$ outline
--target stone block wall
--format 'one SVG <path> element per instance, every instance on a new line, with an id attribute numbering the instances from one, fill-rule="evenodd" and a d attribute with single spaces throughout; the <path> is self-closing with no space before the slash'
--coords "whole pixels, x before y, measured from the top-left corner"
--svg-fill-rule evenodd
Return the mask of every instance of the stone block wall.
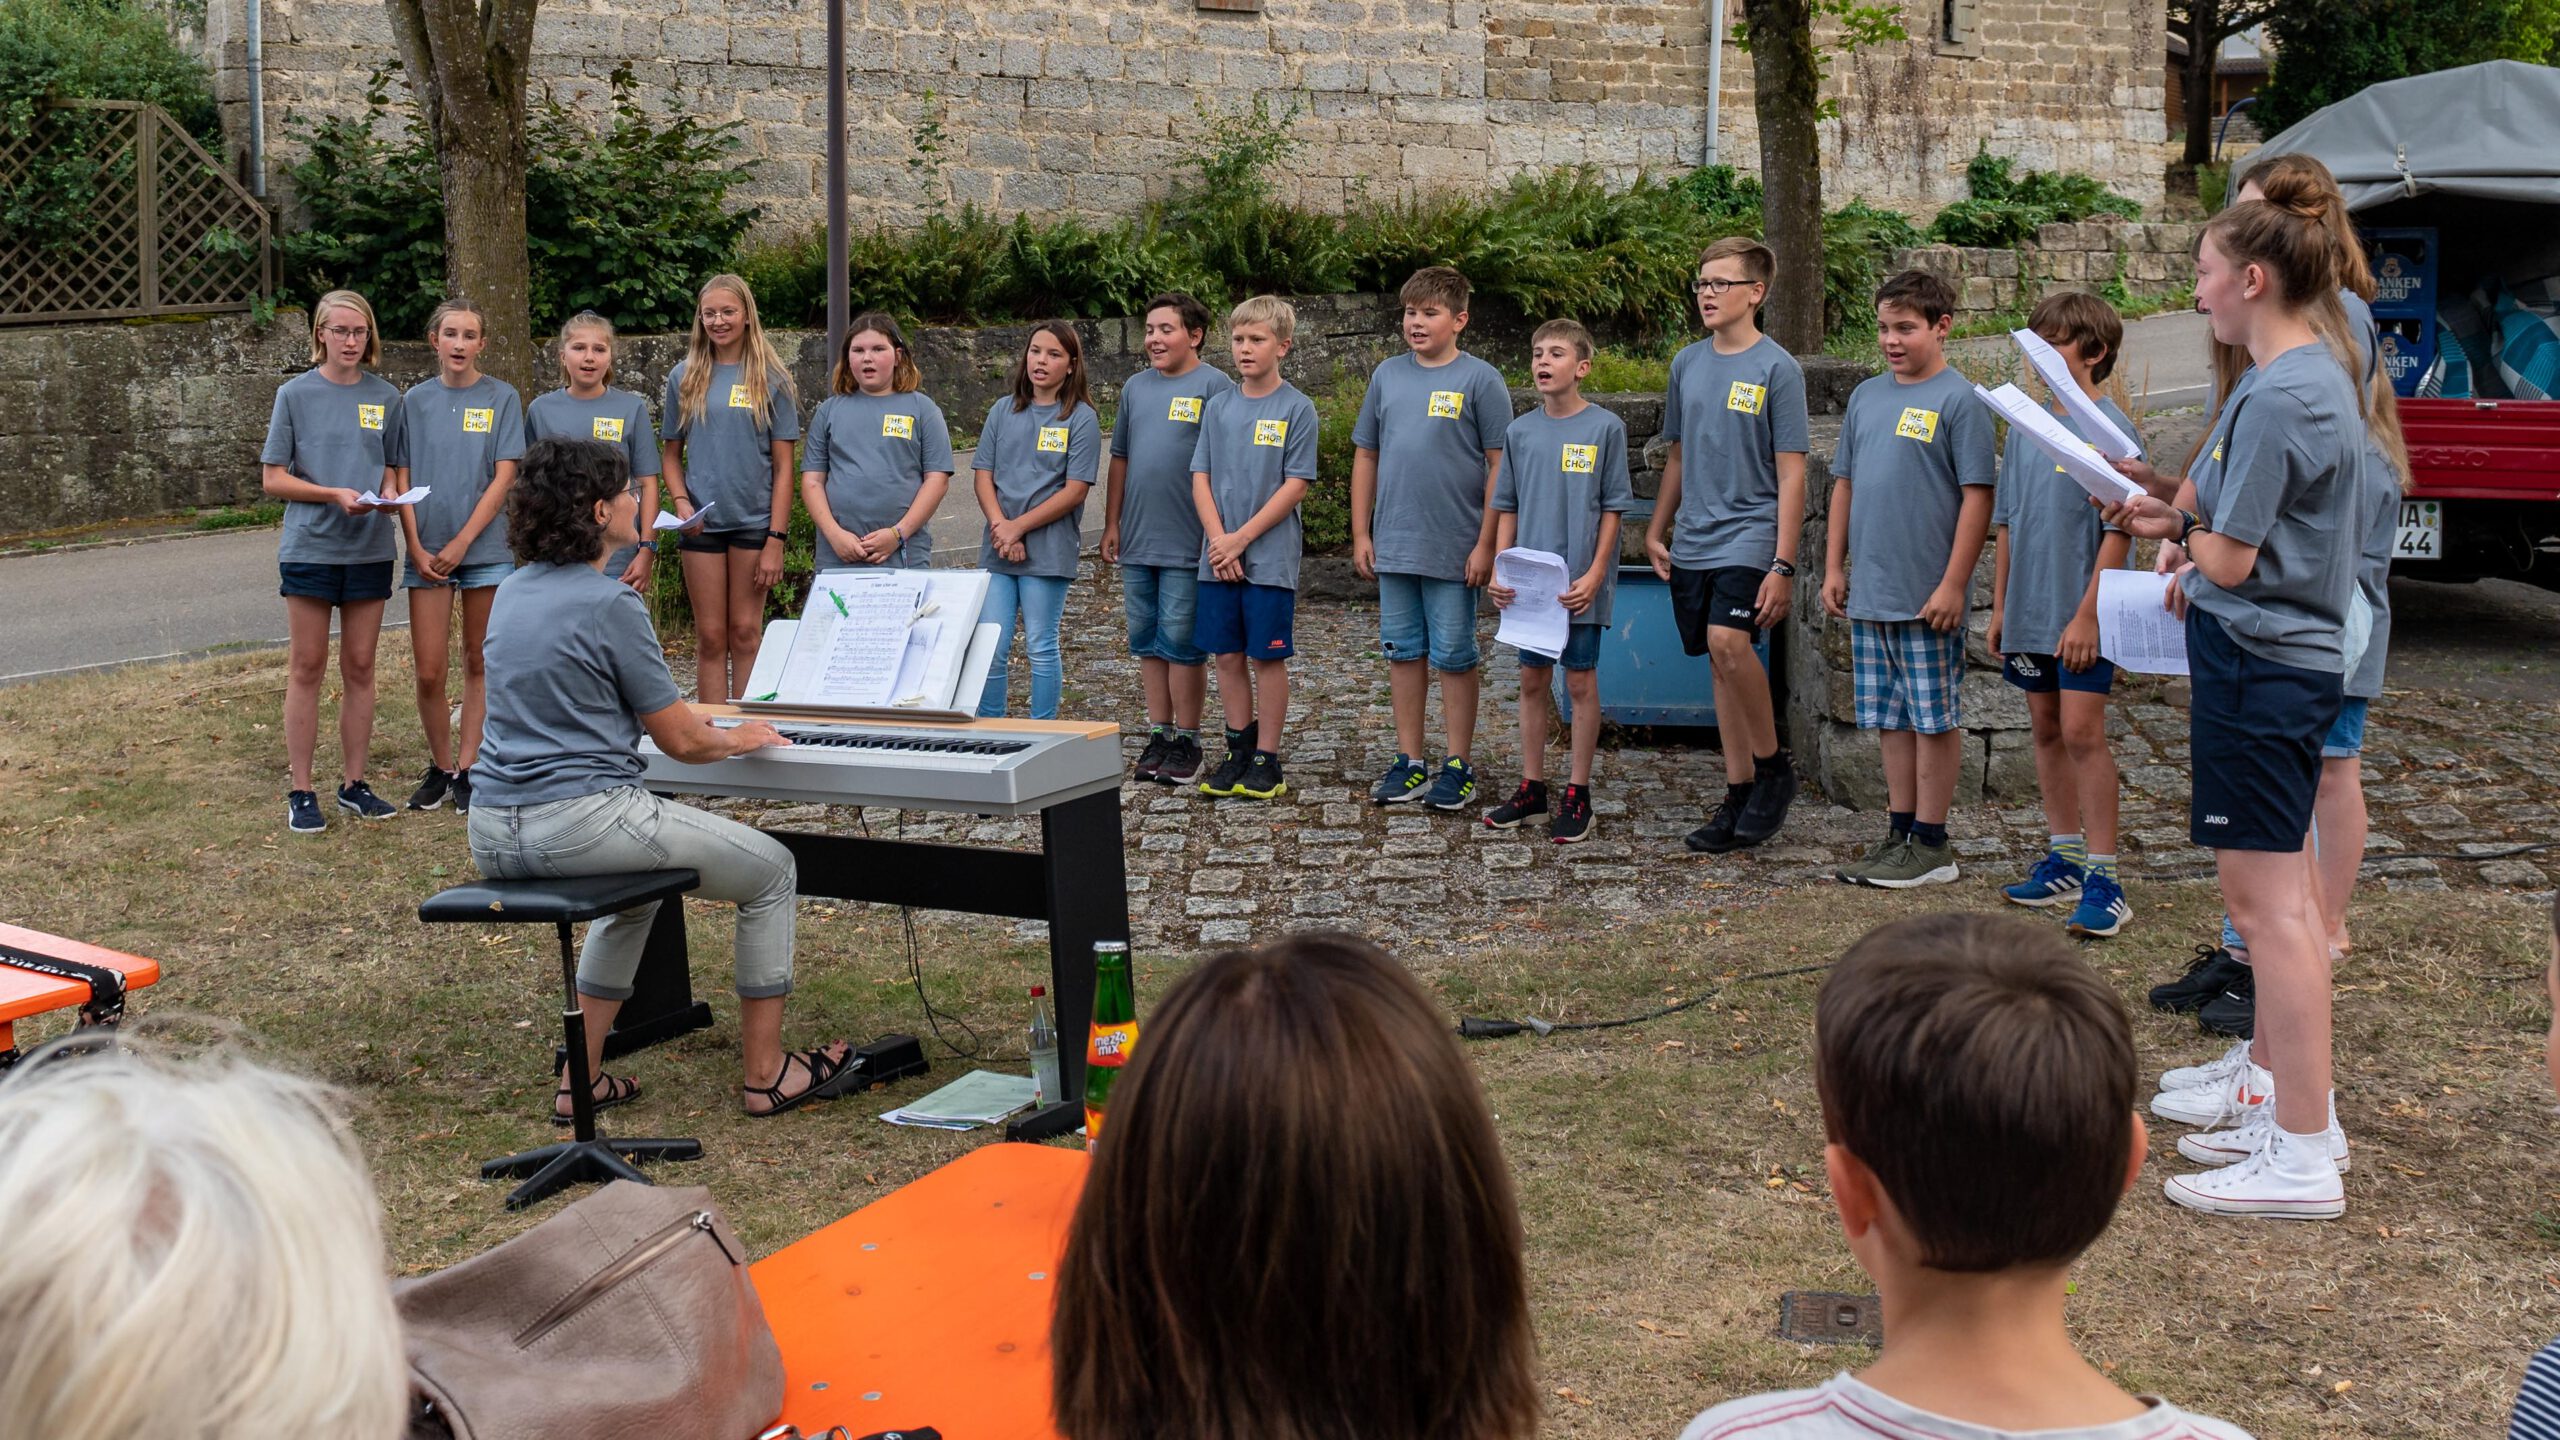
<path id="1" fill-rule="evenodd" d="M 2013 250 L 1931 245 L 1895 251 L 1894 267 L 1923 269 L 1948 279 L 1958 290 L 1958 324 L 1998 312 L 2025 309 L 2051 290 L 2070 289 L 2097 290 L 2113 281 L 2137 298 L 2160 298 L 2191 287 L 2193 276 L 2191 257 L 2201 225 L 2188 222 L 2091 222 L 2043 226 L 2029 245 Z"/>
<path id="2" fill-rule="evenodd" d="M 1618 4 L 1600 0 L 1276 0 L 1260 14 L 1202 11 L 1190 0 L 1096 0 L 1087 6 L 1022 8 L 975 0 L 846 0 L 850 186 L 858 219 L 912 222 L 930 197 L 910 168 L 917 125 L 936 116 L 949 138 L 941 180 L 949 198 L 1011 211 L 1124 214 L 1165 191 L 1199 147 L 1205 112 L 1232 111 L 1259 95 L 1304 105 L 1284 192 L 1315 208 L 1487 183 L 1562 164 L 1593 164 L 1614 180 L 1698 164 L 1705 152 L 1709 14 L 1702 3 Z M 1963 164 L 1982 143 L 2033 168 L 2086 170 L 2145 205 L 2160 203 L 2166 150 L 2160 76 L 2162 13 L 2146 0 L 1980 0 L 1976 54 L 1944 53 L 1933 5 L 1906 7 L 1913 38 L 1835 61 L 1826 88 L 1841 114 L 1821 126 L 1827 191 L 1924 213 L 1963 194 Z M 823 218 L 825 23 L 819 0 L 548 0 L 538 16 L 535 82 L 576 106 L 600 111 L 615 67 L 629 64 L 651 101 L 742 124 L 750 180 L 739 197 L 765 206 L 768 231 L 801 232 Z M 289 122 L 360 110 L 367 70 L 395 54 L 380 0 L 264 0 L 266 105 L 273 181 L 299 149 Z M 204 33 L 236 151 L 247 128 L 243 0 L 209 0 Z M 1722 72 L 1720 158 L 1750 172 L 1758 167 L 1749 56 L 1728 42 Z"/>

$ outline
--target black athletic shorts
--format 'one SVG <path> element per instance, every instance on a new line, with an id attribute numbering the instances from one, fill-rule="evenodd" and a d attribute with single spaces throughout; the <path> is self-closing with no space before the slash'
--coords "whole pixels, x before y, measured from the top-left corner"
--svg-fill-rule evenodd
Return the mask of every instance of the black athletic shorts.
<path id="1" fill-rule="evenodd" d="M 682 552 L 718 554 L 734 550 L 760 550 L 769 538 L 764 530 L 720 531 L 678 531 L 678 548 Z"/>
<path id="2" fill-rule="evenodd" d="M 1708 628 L 1721 627 L 1742 630 L 1751 643 L 1758 643 L 1757 596 L 1768 571 L 1747 566 L 1735 566 L 1706 570 L 1694 570 L 1673 566 L 1669 583 L 1674 617 L 1685 652 L 1691 656 L 1705 655 L 1709 650 Z"/>
<path id="3" fill-rule="evenodd" d="M 2202 848 L 2292 853 L 2302 850 L 2312 819 L 2324 741 L 2342 706 L 2342 676 L 2269 661 L 2239 648 L 2216 617 L 2191 606 L 2186 625 L 2191 687 L 2191 840 Z"/>

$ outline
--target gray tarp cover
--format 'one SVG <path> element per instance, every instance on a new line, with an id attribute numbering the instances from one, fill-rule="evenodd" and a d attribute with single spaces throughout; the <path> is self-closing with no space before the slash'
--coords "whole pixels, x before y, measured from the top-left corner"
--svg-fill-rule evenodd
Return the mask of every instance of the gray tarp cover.
<path id="1" fill-rule="evenodd" d="M 2336 176 L 2353 212 L 2430 192 L 2540 203 L 2560 202 L 2560 69 L 2512 61 L 2496 61 L 2384 82 L 2316 112 L 2238 162 L 2230 181 L 2234 195 L 2250 164 L 2277 154 L 2303 151 L 2323 161 Z"/>

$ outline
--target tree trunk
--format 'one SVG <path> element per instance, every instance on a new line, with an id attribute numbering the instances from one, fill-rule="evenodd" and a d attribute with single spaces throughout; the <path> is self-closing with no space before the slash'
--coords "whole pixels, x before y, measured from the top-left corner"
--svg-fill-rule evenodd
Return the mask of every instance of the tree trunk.
<path id="1" fill-rule="evenodd" d="M 2189 0 L 2188 53 L 2184 60 L 2185 140 L 2182 161 L 2193 166 L 2209 163 L 2212 157 L 2212 129 L 2216 113 L 2214 83 L 2222 34 L 2217 0 Z"/>
<path id="2" fill-rule="evenodd" d="M 441 173 L 448 295 L 466 296 L 480 306 L 489 329 L 480 368 L 530 394 L 535 380 L 525 211 L 526 91 L 530 42 L 538 0 L 486 0 L 486 11 L 472 0 L 386 0 L 403 65 L 436 145 Z"/>
<path id="3" fill-rule="evenodd" d="M 1809 0 L 1744 0 L 1754 75 L 1754 103 L 1758 126 L 1765 239 L 1777 256 L 1777 275 L 1764 312 L 1765 331 L 1796 355 L 1818 353 L 1823 343 L 1824 265 L 1819 141 L 1816 130 L 1819 85 Z"/>

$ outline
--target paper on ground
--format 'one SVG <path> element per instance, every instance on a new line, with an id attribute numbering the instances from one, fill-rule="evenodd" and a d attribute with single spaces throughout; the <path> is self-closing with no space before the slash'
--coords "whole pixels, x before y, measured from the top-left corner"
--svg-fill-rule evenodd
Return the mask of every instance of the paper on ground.
<path id="1" fill-rule="evenodd" d="M 2101 571 L 2097 601 L 2101 655 L 2122 669 L 2135 673 L 2184 676 L 2189 673 L 2183 621 L 2166 607 L 2165 599 L 2174 577 L 2144 571 L 2111 569 Z"/>
<path id="2" fill-rule="evenodd" d="M 2066 361 L 2054 347 L 2030 329 L 2019 329 L 2010 333 L 2034 369 L 2063 404 L 2093 448 L 2110 458 L 2134 458 L 2141 452 L 2134 440 L 2117 427 L 2103 409 L 2080 388 Z"/>
<path id="3" fill-rule="evenodd" d="M 695 509 L 689 518 L 679 518 L 672 508 L 660 510 L 653 521 L 653 530 L 660 531 L 690 529 L 701 524 L 710 509 L 716 505 L 716 500 L 707 502 Z"/>
<path id="4" fill-rule="evenodd" d="M 380 507 L 403 507 L 416 505 L 431 493 L 431 486 L 419 485 L 404 491 L 397 495 L 387 497 L 369 489 L 359 496 L 359 503 Z"/>
<path id="5" fill-rule="evenodd" d="M 1034 1103 L 1036 1086 L 1033 1078 L 976 1070 L 912 1103 L 884 1113 L 879 1117 L 892 1124 L 963 1130 L 995 1122 Z"/>
<path id="6" fill-rule="evenodd" d="M 2106 504 L 2121 504 L 2142 496 L 2143 489 L 2114 469 L 2107 459 L 2076 434 L 2057 417 L 2013 385 L 2004 384 L 1994 391 L 1975 386 L 1976 394 L 2018 432 L 2022 432 L 2088 494 Z"/>
<path id="7" fill-rule="evenodd" d="M 1515 592 L 1513 602 L 1501 609 L 1496 641 L 1541 655 L 1560 656 L 1569 640 L 1570 618 L 1559 597 L 1573 582 L 1563 557 L 1550 552 L 1515 547 L 1499 552 L 1494 560 L 1493 583 Z"/>

